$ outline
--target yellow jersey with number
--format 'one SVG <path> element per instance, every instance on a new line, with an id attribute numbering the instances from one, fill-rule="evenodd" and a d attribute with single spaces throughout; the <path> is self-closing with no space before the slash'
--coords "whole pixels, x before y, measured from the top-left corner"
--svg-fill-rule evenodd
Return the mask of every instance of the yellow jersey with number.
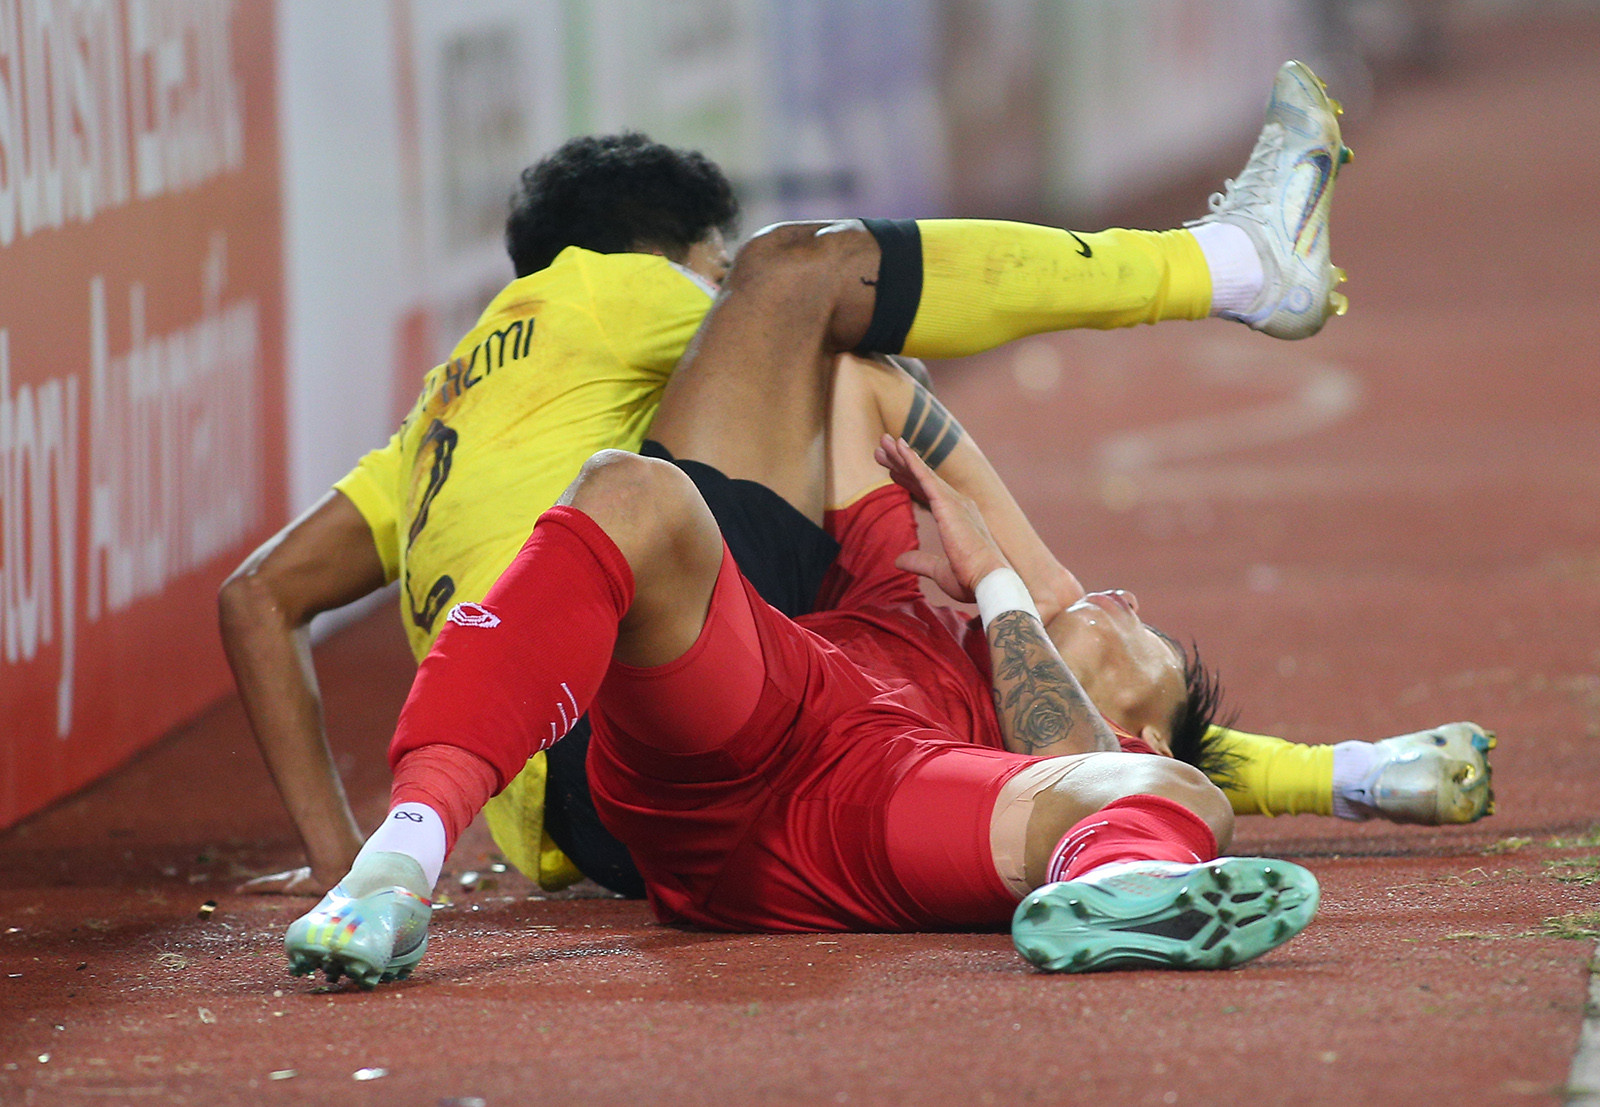
<path id="1" fill-rule="evenodd" d="M 600 254 L 569 246 L 545 269 L 512 282 L 494 299 L 446 362 L 427 373 L 419 398 L 387 445 L 364 456 L 335 486 L 353 502 L 370 526 L 388 581 L 399 580 L 400 612 L 416 659 L 425 656 L 452 606 L 481 599 L 519 550 L 540 514 L 552 505 L 592 454 L 605 448 L 638 449 L 660 402 L 664 385 L 711 303 L 711 288 L 698 277 L 656 255 Z M 562 887 L 581 876 L 543 832 L 545 759 L 542 753 L 485 810 L 490 829 L 505 857 L 548 889 Z"/>

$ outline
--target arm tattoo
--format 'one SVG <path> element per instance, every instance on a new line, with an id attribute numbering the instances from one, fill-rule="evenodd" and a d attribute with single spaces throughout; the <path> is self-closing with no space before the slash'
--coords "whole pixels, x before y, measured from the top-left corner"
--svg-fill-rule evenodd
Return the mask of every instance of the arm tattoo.
<path id="1" fill-rule="evenodd" d="M 1007 750 L 1040 757 L 1097 751 L 1105 747 L 1096 726 L 1097 712 L 1035 618 L 1021 611 L 1006 611 L 993 620 L 988 629 L 993 675 L 993 696 Z"/>
<path id="2" fill-rule="evenodd" d="M 936 470 L 960 442 L 964 432 L 961 426 L 936 397 L 918 382 L 901 436 L 923 459 L 930 468 Z"/>

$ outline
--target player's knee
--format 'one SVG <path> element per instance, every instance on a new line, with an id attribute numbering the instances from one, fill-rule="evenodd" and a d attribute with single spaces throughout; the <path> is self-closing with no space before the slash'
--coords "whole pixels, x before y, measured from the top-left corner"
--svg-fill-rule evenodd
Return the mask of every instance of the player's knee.
<path id="1" fill-rule="evenodd" d="M 839 273 L 846 262 L 855 255 L 876 250 L 876 242 L 858 219 L 835 221 L 790 222 L 774 224 L 756 233 L 739 250 L 724 287 L 731 288 L 758 284 L 780 289 L 789 284 L 825 280 Z"/>
<path id="2" fill-rule="evenodd" d="M 581 509 L 610 533 L 614 528 L 671 529 L 687 512 L 695 493 L 691 482 L 674 464 L 621 450 L 609 449 L 597 452 L 585 462 L 577 477 L 559 502 Z"/>
<path id="3" fill-rule="evenodd" d="M 1234 828 L 1234 814 L 1225 794 L 1197 767 L 1169 758 L 1150 758 L 1151 764 L 1142 768 L 1146 778 L 1135 788 L 1131 788 L 1126 794 L 1150 794 L 1162 796 L 1180 804 L 1206 822 L 1216 838 L 1219 851 L 1225 849 L 1231 841 Z"/>
<path id="4" fill-rule="evenodd" d="M 1225 796 L 1199 769 L 1173 759 L 1140 754 L 1108 753 L 1093 756 L 1087 764 L 1037 796 L 1027 826 L 1024 846 L 1030 879 L 1042 880 L 1045 864 L 1060 839 L 1082 820 L 1119 799 L 1137 795 L 1156 795 L 1177 802 L 1205 822 L 1214 834 L 1220 851 L 1231 842 L 1234 815 Z"/>
<path id="5" fill-rule="evenodd" d="M 627 559 L 637 578 L 660 569 L 672 568 L 714 557 L 720 559 L 720 533 L 691 480 L 672 463 L 619 450 L 604 450 L 590 457 L 561 501 L 582 511 L 599 524 Z"/>

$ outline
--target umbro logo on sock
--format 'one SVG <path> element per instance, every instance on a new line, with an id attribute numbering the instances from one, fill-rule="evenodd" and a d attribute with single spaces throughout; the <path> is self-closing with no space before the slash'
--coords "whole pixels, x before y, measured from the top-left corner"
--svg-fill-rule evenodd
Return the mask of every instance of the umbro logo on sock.
<path id="1" fill-rule="evenodd" d="M 459 603 L 451 609 L 447 617 L 449 622 L 468 627 L 492 628 L 501 624 L 500 618 L 478 603 Z"/>

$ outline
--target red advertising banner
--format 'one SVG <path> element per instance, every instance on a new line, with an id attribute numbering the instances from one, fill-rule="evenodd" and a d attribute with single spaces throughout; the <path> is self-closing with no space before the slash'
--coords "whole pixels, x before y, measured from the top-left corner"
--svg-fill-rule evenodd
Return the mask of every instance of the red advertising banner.
<path id="1" fill-rule="evenodd" d="M 274 5 L 266 0 L 0 0 L 0 828 L 96 778 L 217 698 L 230 684 L 216 631 L 215 590 L 230 568 L 280 522 L 285 512 L 283 326 L 279 164 L 275 83 Z"/>

